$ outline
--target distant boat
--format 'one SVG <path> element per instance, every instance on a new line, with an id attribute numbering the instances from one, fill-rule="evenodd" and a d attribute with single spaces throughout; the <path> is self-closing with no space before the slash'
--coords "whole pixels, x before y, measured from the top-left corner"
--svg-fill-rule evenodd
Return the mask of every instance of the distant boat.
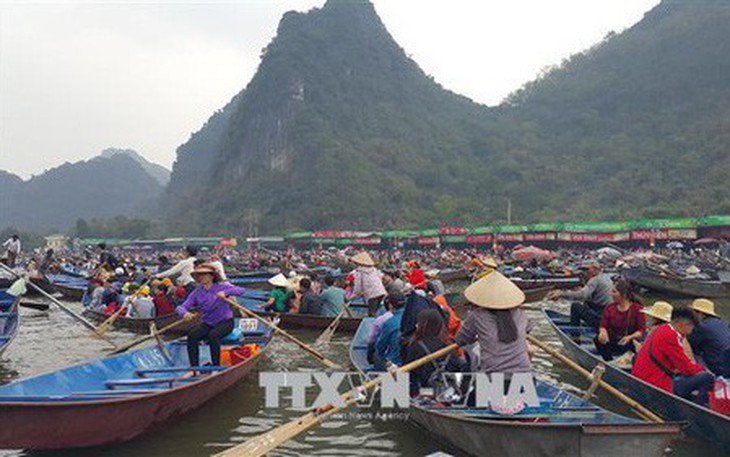
<path id="1" fill-rule="evenodd" d="M 75 448 L 119 444 L 166 425 L 168 421 L 188 413 L 229 388 L 250 373 L 268 346 L 272 334 L 262 323 L 246 320 L 244 329 L 224 340 L 224 348 L 245 344 L 258 344 L 261 350 L 237 364 L 225 367 L 209 366 L 196 367 L 195 373 L 190 370 L 185 341 L 175 341 L 114 356 L 103 358 L 44 374 L 22 379 L 0 387 L 0 448 L 42 450 Z M 201 364 L 211 360 L 207 346 L 201 346 Z"/>
<path id="2" fill-rule="evenodd" d="M 152 318 L 143 318 L 120 316 L 114 321 L 114 327 L 124 329 L 136 333 L 145 334 L 149 334 L 150 323 L 154 323 L 157 328 L 162 328 L 180 320 L 180 316 L 175 312 Z M 106 321 L 111 315 L 102 311 L 85 308 L 82 314 L 91 320 L 100 323 Z M 169 334 L 182 336 L 187 334 L 188 332 L 196 323 L 192 321 L 188 324 L 183 324 L 171 330 Z"/>
<path id="3" fill-rule="evenodd" d="M 16 297 L 3 290 L 0 293 L 0 355 L 6 350 L 15 337 L 18 331 L 20 323 L 20 316 L 18 312 L 18 307 L 20 300 L 20 296 Z"/>
<path id="4" fill-rule="evenodd" d="M 674 296 L 701 298 L 717 298 L 730 297 L 730 282 L 724 282 L 717 280 L 703 280 L 687 278 L 676 276 L 665 275 L 643 268 L 631 268 L 622 273 L 627 280 L 637 285 L 657 292 Z"/>
<path id="5" fill-rule="evenodd" d="M 543 456 L 580 457 L 623 457 L 636 455 L 638 449 L 645 456 L 661 456 L 672 438 L 681 430 L 678 424 L 654 424 L 614 414 L 545 382 L 537 381 L 536 387 L 540 402 L 539 407 L 528 407 L 514 415 L 502 415 L 486 408 L 469 408 L 440 406 L 425 406 L 412 403 L 408 411 L 408 418 L 423 428 L 436 439 L 445 441 L 464 452 L 475 456 L 492 455 L 502 457 Z M 367 359 L 367 340 L 374 318 L 365 318 L 352 341 L 350 357 L 353 364 L 360 372 L 365 373 L 372 371 Z"/>
<path id="6" fill-rule="evenodd" d="M 629 373 L 604 361 L 596 352 L 593 340 L 596 331 L 587 327 L 571 327 L 569 316 L 554 311 L 546 310 L 545 313 L 567 352 L 572 358 L 586 369 L 591 370 L 599 363 L 603 363 L 606 368 L 603 379 L 627 395 L 667 420 L 688 422 L 687 433 L 711 442 L 726 449 L 730 446 L 730 417 L 719 414 L 697 404 L 651 385 L 633 376 Z"/>
<path id="7" fill-rule="evenodd" d="M 60 294 L 66 299 L 72 301 L 80 301 L 82 298 L 88 286 L 88 280 L 78 277 L 61 274 L 49 274 L 47 277 L 53 289 Z"/>

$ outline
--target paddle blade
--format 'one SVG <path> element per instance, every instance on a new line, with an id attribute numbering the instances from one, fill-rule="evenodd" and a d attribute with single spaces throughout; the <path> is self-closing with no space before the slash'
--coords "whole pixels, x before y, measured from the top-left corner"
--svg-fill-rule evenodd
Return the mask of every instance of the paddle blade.
<path id="1" fill-rule="evenodd" d="M 19 278 L 5 291 L 9 294 L 17 297 L 23 295 L 27 292 L 26 281 L 24 278 Z"/>
<path id="2" fill-rule="evenodd" d="M 341 316 L 338 316 L 323 332 L 317 339 L 315 342 L 315 345 L 319 345 L 326 344 L 330 342 L 339 325 L 340 319 Z"/>

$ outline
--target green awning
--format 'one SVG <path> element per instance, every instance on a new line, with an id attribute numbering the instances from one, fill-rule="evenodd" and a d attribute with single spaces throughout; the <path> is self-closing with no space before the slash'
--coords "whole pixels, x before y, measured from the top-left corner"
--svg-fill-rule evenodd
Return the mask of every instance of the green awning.
<path id="1" fill-rule="evenodd" d="M 714 215 L 712 216 L 707 216 L 701 219 L 700 225 L 703 226 L 713 227 L 714 226 L 730 226 L 730 215 Z"/>
<path id="2" fill-rule="evenodd" d="M 565 223 L 563 229 L 564 231 L 572 233 L 615 233 L 627 231 L 629 230 L 629 222 L 579 222 L 577 223 Z"/>
<path id="3" fill-rule="evenodd" d="M 445 243 L 465 243 L 466 241 L 466 235 L 442 235 L 441 237 L 441 241 Z"/>
<path id="4" fill-rule="evenodd" d="M 666 218 L 664 219 L 644 219 L 632 221 L 630 223 L 631 227 L 635 229 L 655 230 L 658 229 L 690 229 L 697 228 L 698 224 L 698 220 L 695 218 Z"/>
<path id="5" fill-rule="evenodd" d="M 439 230 L 437 229 L 425 229 L 420 232 L 420 236 L 423 237 L 429 237 L 438 236 L 439 234 Z"/>
<path id="6" fill-rule="evenodd" d="M 531 224 L 527 226 L 529 232 L 537 233 L 544 232 L 558 232 L 562 231 L 564 227 L 563 223 L 558 222 L 556 223 L 541 223 Z"/>
<path id="7" fill-rule="evenodd" d="M 311 231 L 306 231 L 302 232 L 295 232 L 287 234 L 285 238 L 293 240 L 294 239 L 302 239 L 311 238 L 313 234 Z"/>
<path id="8" fill-rule="evenodd" d="M 528 231 L 528 227 L 525 225 L 517 225 L 514 224 L 510 225 L 494 225 L 494 233 L 505 234 L 511 234 L 524 233 Z"/>
<path id="9" fill-rule="evenodd" d="M 475 235 L 490 234 L 494 232 L 494 230 L 493 226 L 481 226 L 479 227 L 474 227 L 470 229 L 470 234 Z"/>

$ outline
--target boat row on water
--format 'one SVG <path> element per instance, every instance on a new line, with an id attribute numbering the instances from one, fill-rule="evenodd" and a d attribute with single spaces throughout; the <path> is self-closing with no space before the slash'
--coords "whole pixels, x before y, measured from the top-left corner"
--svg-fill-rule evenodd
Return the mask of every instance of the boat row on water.
<path id="1" fill-rule="evenodd" d="M 544 310 L 545 316 L 554 329 L 567 352 L 573 359 L 586 369 L 591 370 L 598 364 L 603 364 L 606 369 L 602 379 L 667 420 L 687 423 L 686 433 L 716 444 L 724 449 L 730 446 L 730 417 L 723 415 L 640 380 L 625 370 L 610 363 L 606 363 L 597 352 L 593 340 L 597 332 L 589 327 L 571 326 L 569 316 L 554 311 Z"/>
<path id="2" fill-rule="evenodd" d="M 715 280 L 682 277 L 669 271 L 656 271 L 646 268 L 637 267 L 623 271 L 622 274 L 625 278 L 636 285 L 662 294 L 668 296 L 683 297 L 706 298 L 717 298 L 730 297 L 730 278 L 724 275 Z"/>
<path id="3" fill-rule="evenodd" d="M 124 442 L 163 426 L 171 418 L 187 413 L 234 384 L 249 373 L 269 345 L 272 333 L 258 321 L 242 319 L 224 343 L 224 349 L 256 344 L 260 351 L 242 361 L 226 366 L 209 366 L 210 354 L 205 345 L 201 352 L 201 366 L 190 368 L 185 341 L 158 342 L 150 347 L 69 367 L 49 373 L 18 380 L 0 387 L 0 448 L 57 449 L 106 445 Z M 608 365 L 604 379 L 671 422 L 655 424 L 613 413 L 547 382 L 536 382 L 539 404 L 509 415 L 486 408 L 462 407 L 420 399 L 409 407 L 408 418 L 437 438 L 470 455 L 483 455 L 486 450 L 499 456 L 616 456 L 635 455 L 638 448 L 646 456 L 660 456 L 686 421 L 689 434 L 723 446 L 730 444 L 730 419 L 648 385 L 616 367 Z M 587 328 L 570 326 L 564 315 L 547 310 L 545 317 L 555 328 L 567 351 L 582 365 L 590 370 L 602 361 L 593 349 L 594 332 Z M 339 318 L 339 332 L 355 333 L 350 348 L 350 359 L 355 368 L 364 373 L 373 372 L 367 360 L 367 341 L 374 319 L 366 317 L 365 302 L 354 302 L 350 314 Z M 267 291 L 249 289 L 237 301 L 246 308 L 264 318 L 276 319 L 283 328 L 326 329 L 333 323 L 334 317 L 294 313 L 270 313 L 261 306 L 269 295 Z M 578 277 L 555 276 L 546 278 L 516 277 L 512 280 L 524 290 L 527 302 L 541 300 L 550 289 L 580 285 Z M 0 354 L 18 331 L 18 298 L 0 294 Z M 151 323 L 161 329 L 180 320 L 176 312 L 151 319 L 119 317 L 113 325 L 140 333 L 148 333 Z M 65 274 L 49 276 L 55 290 L 72 300 L 80 300 L 88 284 L 83 277 Z M 251 274 L 232 278 L 230 282 L 249 288 L 267 281 L 267 277 Z M 87 308 L 83 314 L 98 322 L 106 321 L 110 315 Z M 191 326 L 176 328 L 178 336 L 187 333 Z M 453 306 L 458 294 L 447 297 Z"/>
<path id="4" fill-rule="evenodd" d="M 256 349 L 249 357 L 229 366 L 209 366 L 210 354 L 205 345 L 201 351 L 200 366 L 190 367 L 185 341 L 174 341 L 80 364 L 52 372 L 15 381 L 0 387 L 0 448 L 45 450 L 97 446 L 124 442 L 161 427 L 168 421 L 193 410 L 235 384 L 250 373 L 268 347 L 272 334 L 268 328 L 257 321 L 243 320 L 234 332 L 223 341 L 223 350 L 244 345 L 255 345 Z"/>
<path id="5" fill-rule="evenodd" d="M 678 432 L 680 427 L 677 423 L 654 424 L 612 413 L 546 382 L 536 381 L 536 388 L 540 404 L 535 407 L 528 407 L 515 414 L 505 415 L 488 408 L 452 407 L 437 401 L 420 403 L 412 402 L 408 410 L 408 418 L 437 438 L 442 439 L 464 452 L 477 456 L 487 453 L 505 457 L 536 456 L 597 457 L 623 457 L 635 454 L 638 448 L 645 456 L 661 456 L 670 441 Z M 350 351 L 351 362 L 363 375 L 374 371 L 367 359 L 367 341 L 372 329 L 374 318 L 364 318 L 351 344 Z"/>

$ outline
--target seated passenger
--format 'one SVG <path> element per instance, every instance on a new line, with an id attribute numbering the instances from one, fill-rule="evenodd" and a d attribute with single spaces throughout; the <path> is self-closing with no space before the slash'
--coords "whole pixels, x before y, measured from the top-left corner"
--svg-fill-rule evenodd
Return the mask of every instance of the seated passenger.
<path id="1" fill-rule="evenodd" d="M 290 283 L 284 275 L 280 273 L 268 280 L 269 283 L 274 287 L 271 292 L 268 300 L 262 307 L 270 311 L 282 313 L 289 312 L 291 305 L 291 301 L 293 294 L 290 288 Z"/>
<path id="2" fill-rule="evenodd" d="M 641 338 L 644 334 L 646 327 L 646 319 L 640 304 L 634 300 L 629 281 L 619 279 L 611 292 L 613 302 L 604 308 L 601 318 L 598 334 L 594 340 L 597 350 L 604 360 L 610 361 L 614 358 L 634 349 L 632 342 Z"/>
<path id="3" fill-rule="evenodd" d="M 305 277 L 299 281 L 299 302 L 298 313 L 302 314 L 323 315 L 323 303 L 319 295 L 312 291 L 312 284 L 310 279 Z"/>
<path id="4" fill-rule="evenodd" d="M 384 368 L 382 363 L 377 363 L 375 345 L 380 335 L 384 323 L 388 320 L 393 317 L 394 308 L 392 303 L 397 301 L 405 303 L 405 297 L 396 293 L 389 294 L 384 303 L 387 310 L 375 319 L 371 328 L 371 332 L 367 340 L 368 346 L 367 358 L 369 363 L 380 369 Z"/>
<path id="5" fill-rule="evenodd" d="M 324 279 L 326 289 L 320 293 L 319 297 L 322 300 L 323 316 L 333 317 L 338 315 L 343 310 L 343 306 L 345 302 L 345 290 L 335 285 L 335 280 L 331 275 L 327 275 Z"/>
<path id="6" fill-rule="evenodd" d="M 375 365 L 376 369 L 382 370 L 386 369 L 389 362 L 399 366 L 402 364 L 401 353 L 401 321 L 403 316 L 405 301 L 402 296 L 388 296 L 386 300 L 393 311 L 393 316 L 384 322 L 381 330 L 375 343 Z"/>
<path id="7" fill-rule="evenodd" d="M 497 271 L 492 271 L 466 288 L 464 295 L 471 304 L 475 306 L 466 317 L 456 337 L 456 342 L 462 347 L 479 341 L 479 371 L 486 373 L 500 372 L 509 375 L 516 373 L 527 373 L 533 371 L 528 353 L 527 334 L 532 330 L 532 324 L 522 306 L 526 296 L 514 283 Z"/>
<path id="8" fill-rule="evenodd" d="M 150 319 L 155 317 L 155 305 L 150 295 L 150 291 L 149 287 L 145 285 L 146 286 L 141 287 L 135 295 L 131 297 L 129 309 L 129 317 Z"/>
<path id="9" fill-rule="evenodd" d="M 730 377 L 730 368 L 727 360 L 730 349 L 730 328 L 724 320 L 718 317 L 714 310 L 714 303 L 709 300 L 700 298 L 693 301 L 691 308 L 695 313 L 699 322 L 688 338 L 694 354 L 699 357 L 710 371 L 719 376 Z"/>
<path id="10" fill-rule="evenodd" d="M 647 338 L 637 356 L 631 373 L 638 378 L 654 386 L 705 406 L 708 404 L 708 394 L 714 383 L 714 376 L 702 366 L 692 361 L 686 354 L 683 348 L 683 341 L 692 331 L 697 324 L 697 320 L 692 310 L 687 308 L 675 308 L 672 313 L 672 319 L 670 323 L 659 325 Z"/>
<path id="11" fill-rule="evenodd" d="M 423 311 L 418 315 L 415 333 L 406 346 L 404 363 L 409 363 L 448 346 L 446 330 L 441 314 L 437 310 L 429 309 Z M 434 376 L 440 376 L 439 369 L 446 372 L 460 372 L 467 371 L 466 362 L 458 358 L 453 352 L 443 357 L 410 371 L 410 392 L 412 397 L 418 395 L 421 388 L 433 388 L 437 381 Z"/>

